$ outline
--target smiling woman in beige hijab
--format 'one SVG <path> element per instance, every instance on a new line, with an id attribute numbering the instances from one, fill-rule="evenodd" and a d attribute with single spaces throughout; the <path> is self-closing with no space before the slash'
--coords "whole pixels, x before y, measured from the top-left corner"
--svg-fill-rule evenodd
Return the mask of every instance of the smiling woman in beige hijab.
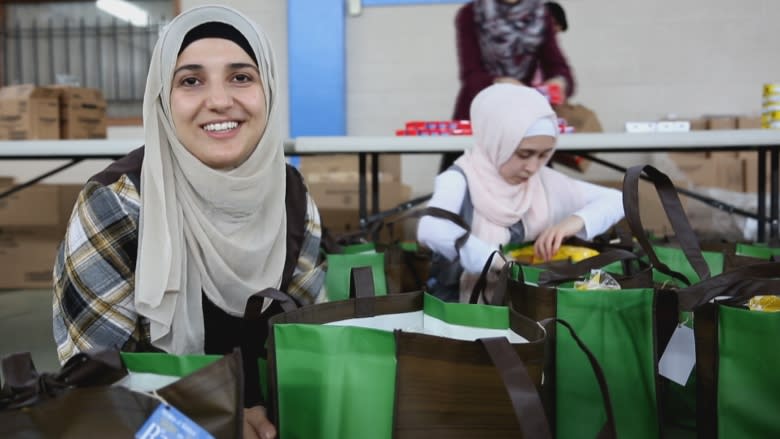
<path id="1" fill-rule="evenodd" d="M 233 9 L 221 6 L 202 6 L 183 12 L 163 30 L 152 55 L 143 106 L 145 145 L 90 179 L 79 196 L 55 265 L 54 333 L 62 363 L 81 351 L 101 346 L 133 351 L 160 350 L 176 354 L 204 353 L 221 354 L 240 346 L 244 355 L 247 405 L 260 403 L 259 386 L 250 377 L 257 377 L 257 356 L 263 356 L 268 317 L 281 310 L 278 302 L 265 298 L 262 315 L 252 322 L 242 319 L 249 296 L 270 287 L 289 293 L 300 305 L 325 300 L 319 254 L 320 225 L 318 212 L 298 172 L 284 163 L 275 59 L 268 40 L 252 21 Z"/>
<path id="2" fill-rule="evenodd" d="M 149 319 L 152 343 L 170 352 L 202 352 L 203 340 L 201 289 L 215 305 L 233 315 L 242 315 L 248 297 L 265 287 L 280 287 L 284 259 L 278 256 L 286 252 L 285 167 L 280 129 L 275 65 L 268 40 L 248 21 L 229 8 L 210 7 L 195 9 L 176 19 L 166 28 L 152 56 L 144 101 L 144 122 L 146 149 L 141 176 L 141 201 L 139 257 L 136 273 L 136 309 Z M 188 126 L 174 127 L 172 113 L 172 86 L 177 58 L 186 32 L 207 21 L 228 23 L 247 38 L 258 64 L 267 113 L 264 131 L 241 133 L 249 135 L 256 146 L 247 159 L 232 169 L 215 169 L 201 162 L 179 139 Z M 196 115 L 200 124 L 214 120 L 231 119 L 248 112 L 240 109 Z M 245 120 L 235 129 L 248 131 Z M 246 141 L 237 136 L 230 141 Z"/>

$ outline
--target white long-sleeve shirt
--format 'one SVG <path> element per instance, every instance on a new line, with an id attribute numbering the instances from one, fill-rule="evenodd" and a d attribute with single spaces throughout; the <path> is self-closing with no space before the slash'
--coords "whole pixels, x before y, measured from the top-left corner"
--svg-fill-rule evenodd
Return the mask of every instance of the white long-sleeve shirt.
<path id="1" fill-rule="evenodd" d="M 572 178 L 550 168 L 545 167 L 539 171 L 547 195 L 551 221 L 550 225 L 556 224 L 572 214 L 583 219 L 584 227 L 576 236 L 585 239 L 590 239 L 604 232 L 624 216 L 621 192 Z M 418 241 L 450 260 L 454 260 L 456 256 L 454 241 L 465 233 L 464 229 L 447 220 L 429 216 L 425 216 L 419 220 L 417 235 Z M 459 214 L 468 188 L 465 176 L 458 171 L 448 170 L 436 177 L 433 195 L 427 206 L 441 208 Z M 486 242 L 472 234 L 460 250 L 460 263 L 466 272 L 479 273 L 492 252 L 498 249 L 498 245 Z M 525 237 L 530 240 L 536 237 Z"/>

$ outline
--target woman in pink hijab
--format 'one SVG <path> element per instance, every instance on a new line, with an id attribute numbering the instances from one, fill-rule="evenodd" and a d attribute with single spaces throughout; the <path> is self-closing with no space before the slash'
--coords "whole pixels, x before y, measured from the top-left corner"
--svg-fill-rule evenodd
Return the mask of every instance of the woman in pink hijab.
<path id="1" fill-rule="evenodd" d="M 467 299 L 472 285 L 491 253 L 502 245 L 534 241 L 535 254 L 547 261 L 557 252 L 565 238 L 573 236 L 589 239 L 605 231 L 623 217 L 621 192 L 573 179 L 546 166 L 555 149 L 558 132 L 557 118 L 546 99 L 536 90 L 520 85 L 501 83 L 486 88 L 474 98 L 470 111 L 475 144 L 436 178 L 434 193 L 429 205 L 460 215 L 471 227 L 471 236 L 456 249 L 456 242 L 466 231 L 449 220 L 430 216 L 422 217 L 418 227 L 418 241 L 432 249 L 435 257 L 428 289 L 445 300 Z"/>

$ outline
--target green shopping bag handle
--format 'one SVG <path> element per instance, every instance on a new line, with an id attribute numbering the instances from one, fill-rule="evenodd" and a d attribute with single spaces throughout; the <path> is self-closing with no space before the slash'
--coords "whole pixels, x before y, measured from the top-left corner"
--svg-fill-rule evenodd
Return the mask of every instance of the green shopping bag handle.
<path id="1" fill-rule="evenodd" d="M 633 234 L 638 240 L 640 245 L 650 259 L 653 267 L 664 273 L 681 281 L 686 285 L 690 285 L 691 281 L 684 275 L 671 269 L 658 258 L 653 248 L 644 232 L 639 211 L 639 196 L 638 192 L 640 175 L 644 172 L 653 184 L 663 205 L 664 210 L 685 255 L 701 280 L 711 278 L 711 273 L 702 253 L 700 245 L 684 211 L 678 195 L 669 177 L 651 165 L 639 165 L 629 168 L 626 172 L 623 184 L 623 202 L 626 219 Z"/>
<path id="2" fill-rule="evenodd" d="M 604 372 L 600 364 L 595 356 L 577 334 L 573 327 L 566 321 L 560 318 L 552 317 L 543 320 L 539 322 L 545 328 L 551 323 L 558 323 L 562 325 L 567 329 L 579 348 L 586 356 L 596 377 L 599 388 L 601 392 L 607 419 L 604 425 L 598 434 L 596 439 L 613 439 L 617 437 L 617 433 L 615 419 L 610 394 Z"/>
<path id="3" fill-rule="evenodd" d="M 708 303 L 717 297 L 724 296 L 729 297 L 723 302 L 730 303 L 738 303 L 743 302 L 756 295 L 780 292 L 780 282 L 777 278 L 780 274 L 780 262 L 770 262 L 744 266 L 734 269 L 708 279 L 694 285 L 676 290 L 681 311 L 693 311 Z"/>

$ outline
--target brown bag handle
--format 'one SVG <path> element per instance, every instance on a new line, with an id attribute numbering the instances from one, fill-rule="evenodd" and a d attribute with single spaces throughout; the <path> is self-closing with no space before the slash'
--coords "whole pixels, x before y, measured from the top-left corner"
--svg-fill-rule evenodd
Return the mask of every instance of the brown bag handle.
<path id="1" fill-rule="evenodd" d="M 375 308 L 373 299 L 376 295 L 372 268 L 367 266 L 355 267 L 351 269 L 351 279 L 349 293 L 349 297 L 355 301 L 355 317 L 371 317 L 375 315 Z"/>
<path id="2" fill-rule="evenodd" d="M 613 249 L 585 259 L 573 264 L 566 266 L 549 267 L 539 275 L 538 285 L 543 286 L 554 285 L 569 281 L 580 279 L 587 274 L 593 269 L 601 268 L 614 262 L 635 260 L 639 258 L 636 254 L 626 250 L 617 249 Z"/>
<path id="3" fill-rule="evenodd" d="M 435 207 L 426 207 L 415 212 L 414 215 L 419 217 L 426 216 L 431 216 L 450 221 L 457 225 L 465 230 L 465 233 L 456 239 L 455 242 L 456 255 L 459 255 L 460 250 L 468 239 L 471 233 L 471 227 L 465 222 L 461 216 L 450 211 Z"/>
<path id="4" fill-rule="evenodd" d="M 640 177 L 643 171 L 654 185 L 668 219 L 686 257 L 701 280 L 710 278 L 711 274 L 708 266 L 705 261 L 697 238 L 684 211 L 678 195 L 669 177 L 651 165 L 639 165 L 628 169 L 624 178 L 623 187 L 623 200 L 626 219 L 632 232 L 645 252 L 649 257 L 654 268 L 681 281 L 686 285 L 690 285 L 691 281 L 682 274 L 673 270 L 659 260 L 644 232 L 639 211 L 639 199 L 638 190 Z"/>
<path id="5" fill-rule="evenodd" d="M 735 302 L 744 301 L 756 295 L 780 291 L 780 280 L 775 279 L 780 271 L 780 262 L 768 262 L 740 267 L 702 281 L 694 285 L 676 290 L 678 297 L 680 309 L 684 311 L 692 311 L 708 303 L 719 296 L 729 297 L 729 302 Z"/>
<path id="6" fill-rule="evenodd" d="M 244 319 L 253 320 L 260 319 L 263 311 L 262 307 L 265 298 L 268 298 L 277 301 L 285 312 L 291 311 L 299 308 L 298 304 L 292 296 L 277 289 L 273 288 L 267 288 L 254 294 L 247 299 L 244 315 Z"/>
<path id="7" fill-rule="evenodd" d="M 483 338 L 479 339 L 485 348 L 492 362 L 500 374 L 511 401 L 522 432 L 522 438 L 537 438 L 544 439 L 552 437 L 548 421 L 538 392 L 531 379 L 523 362 L 506 337 L 495 337 L 493 338 Z"/>
<path id="8" fill-rule="evenodd" d="M 604 372 L 595 356 L 577 334 L 571 325 L 565 320 L 553 317 L 542 320 L 540 324 L 545 327 L 554 322 L 562 325 L 567 328 L 570 334 L 580 349 L 586 356 L 596 377 L 599 388 L 601 392 L 607 420 L 597 436 L 597 439 L 613 439 L 617 437 L 617 433 L 615 419 L 608 387 Z"/>
<path id="9" fill-rule="evenodd" d="M 477 304 L 480 296 L 482 297 L 484 303 L 488 303 L 484 294 L 484 291 L 487 286 L 487 277 L 492 266 L 493 258 L 497 255 L 506 261 L 506 260 L 500 250 L 494 250 L 487 259 L 484 265 L 479 277 L 472 290 L 469 300 L 469 304 Z M 493 305 L 504 305 L 505 292 L 503 287 L 498 296 L 494 290 L 493 299 L 490 304 Z M 506 286 L 503 277 L 499 283 L 499 288 Z M 505 272 L 504 268 L 502 268 L 500 276 Z"/>
<path id="10" fill-rule="evenodd" d="M 12 354 L 3 358 L 0 366 L 5 377 L 5 382 L 0 393 L 0 409 L 20 408 L 33 405 L 41 401 L 54 397 L 70 386 L 86 387 L 104 385 L 109 385 L 127 374 L 126 369 L 117 350 L 98 350 L 88 353 L 79 353 L 70 358 L 58 373 L 40 373 L 36 371 L 30 352 L 24 352 Z"/>
<path id="11" fill-rule="evenodd" d="M 478 339 L 484 345 L 494 365 L 500 374 L 511 401 L 524 438 L 552 438 L 546 415 L 537 390 L 529 376 L 522 360 L 509 342 L 505 337 Z M 604 372 L 595 356 L 580 338 L 570 324 L 564 320 L 556 318 L 550 318 L 539 322 L 543 327 L 552 322 L 557 322 L 567 328 L 580 349 L 584 352 L 590 363 L 597 380 L 601 392 L 607 419 L 604 425 L 597 435 L 597 439 L 612 439 L 617 437 L 615 420 L 609 391 Z"/>

